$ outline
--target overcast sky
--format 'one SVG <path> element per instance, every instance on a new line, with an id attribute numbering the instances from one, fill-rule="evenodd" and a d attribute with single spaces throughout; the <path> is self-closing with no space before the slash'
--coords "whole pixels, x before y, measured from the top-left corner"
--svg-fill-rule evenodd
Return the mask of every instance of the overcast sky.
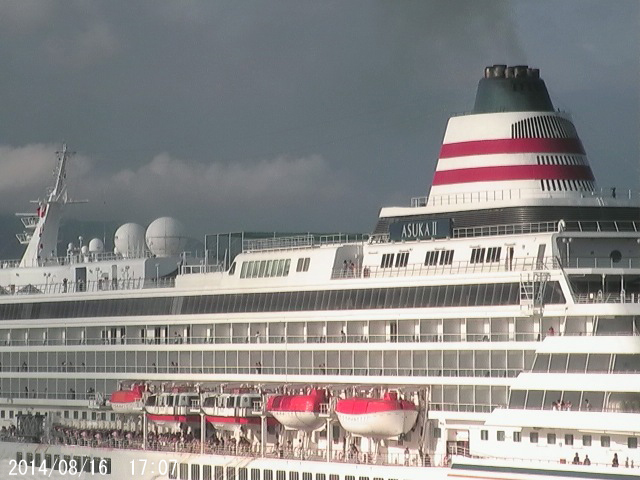
<path id="1" fill-rule="evenodd" d="M 640 188 L 640 1 L 503 1 L 215 0 L 193 1 L 62 1 L 3 0 L 0 9 L 0 214 L 29 210 L 28 200 L 41 195 L 55 165 L 54 152 L 64 140 L 77 154 L 68 175 L 71 194 L 92 203 L 68 208 L 68 217 L 148 223 L 159 215 L 179 217 L 194 235 L 235 230 L 337 231 L 372 231 L 380 206 L 408 204 L 410 197 L 427 194 L 448 115 L 471 110 L 483 66 L 496 63 L 525 64 L 540 68 L 556 106 L 572 113 L 600 187 Z"/>

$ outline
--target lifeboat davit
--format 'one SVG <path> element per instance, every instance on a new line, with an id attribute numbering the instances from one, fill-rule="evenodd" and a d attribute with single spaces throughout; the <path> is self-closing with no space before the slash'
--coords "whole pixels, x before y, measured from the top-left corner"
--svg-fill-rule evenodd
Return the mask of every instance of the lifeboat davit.
<path id="1" fill-rule="evenodd" d="M 146 390 L 145 385 L 133 384 L 130 389 L 123 389 L 113 392 L 110 397 L 109 404 L 113 410 L 120 413 L 139 412 L 144 408 L 144 394 Z"/>
<path id="2" fill-rule="evenodd" d="M 267 403 L 267 411 L 280 423 L 288 429 L 308 431 L 312 431 L 321 427 L 325 424 L 325 420 L 320 417 L 321 410 L 321 406 L 327 403 L 326 391 L 313 389 L 308 394 L 288 395 L 274 395 L 269 397 Z"/>
<path id="3" fill-rule="evenodd" d="M 150 395 L 146 400 L 144 409 L 148 420 L 154 423 L 174 429 L 178 429 L 184 426 L 196 427 L 200 425 L 200 397 L 199 393 L 191 391 L 182 391 L 178 389 L 173 391 Z"/>
<path id="4" fill-rule="evenodd" d="M 243 427 L 259 427 L 261 423 L 261 409 L 262 395 L 254 392 L 241 392 L 204 394 L 202 401 L 202 410 L 205 415 L 205 420 L 219 430 L 234 431 Z M 275 424 L 275 420 L 271 419 L 267 419 L 267 425 L 271 425 Z"/>
<path id="5" fill-rule="evenodd" d="M 410 401 L 398 399 L 396 392 L 387 392 L 382 399 L 364 398 L 357 397 L 338 400 L 335 410 L 340 424 L 346 431 L 368 437 L 395 437 L 399 435 L 408 433 L 413 427 L 418 417 L 417 407 Z"/>

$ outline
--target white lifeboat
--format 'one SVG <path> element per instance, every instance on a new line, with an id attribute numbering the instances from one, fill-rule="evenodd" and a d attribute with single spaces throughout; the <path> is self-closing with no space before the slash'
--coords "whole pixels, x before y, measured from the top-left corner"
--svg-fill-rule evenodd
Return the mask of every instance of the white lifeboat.
<path id="1" fill-rule="evenodd" d="M 382 399 L 365 398 L 357 397 L 337 400 L 336 409 L 336 414 L 341 425 L 346 431 L 364 436 L 389 438 L 408 433 L 414 425 L 417 419 L 418 413 L 416 406 L 410 401 L 398 399 L 396 392 L 387 392 Z"/>
<path id="2" fill-rule="evenodd" d="M 144 397 L 146 390 L 145 385 L 133 384 L 131 388 L 118 390 L 112 393 L 108 403 L 115 412 L 124 413 L 129 413 L 140 412 L 144 407 Z"/>
<path id="3" fill-rule="evenodd" d="M 173 429 L 178 429 L 184 426 L 199 426 L 200 422 L 200 397 L 199 393 L 192 391 L 184 391 L 180 389 L 174 389 L 173 391 L 150 395 L 146 400 L 144 409 L 148 420 L 156 424 L 166 426 Z"/>
<path id="4" fill-rule="evenodd" d="M 320 415 L 322 410 L 326 411 L 327 396 L 324 390 L 312 389 L 308 394 L 288 395 L 274 395 L 269 397 L 267 401 L 267 411 L 279 422 L 288 429 L 308 431 L 312 431 L 324 426 L 325 421 Z"/>

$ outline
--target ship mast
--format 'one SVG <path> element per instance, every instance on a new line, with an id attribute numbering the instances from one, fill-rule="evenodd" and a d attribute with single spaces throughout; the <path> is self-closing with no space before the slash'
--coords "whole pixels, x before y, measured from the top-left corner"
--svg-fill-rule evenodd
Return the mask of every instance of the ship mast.
<path id="1" fill-rule="evenodd" d="M 62 150 L 56 152 L 58 159 L 57 167 L 55 173 L 55 181 L 52 188 L 48 189 L 44 200 L 35 200 L 31 202 L 38 204 L 36 214 L 18 214 L 27 230 L 17 236 L 20 242 L 27 245 L 25 252 L 20 262 L 20 267 L 33 267 L 43 265 L 57 258 L 57 247 L 58 235 L 63 206 L 69 203 L 83 203 L 87 201 L 73 201 L 68 198 L 66 179 L 66 170 L 67 160 L 74 153 L 67 150 L 67 145 L 63 143 Z"/>

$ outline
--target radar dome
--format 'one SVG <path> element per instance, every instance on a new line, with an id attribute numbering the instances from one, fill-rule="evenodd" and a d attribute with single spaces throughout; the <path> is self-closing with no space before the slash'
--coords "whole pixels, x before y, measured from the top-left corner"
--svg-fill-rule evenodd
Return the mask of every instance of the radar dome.
<path id="1" fill-rule="evenodd" d="M 93 238 L 89 243 L 89 252 L 93 254 L 99 254 L 104 252 L 104 245 L 102 240 L 98 238 Z"/>
<path id="2" fill-rule="evenodd" d="M 182 223 L 175 219 L 170 217 L 162 217 L 153 221 L 147 229 L 145 237 L 147 246 L 152 253 L 159 257 L 177 256 L 184 250 L 187 240 Z"/>
<path id="3" fill-rule="evenodd" d="M 141 225 L 133 223 L 128 223 L 119 227 L 115 233 L 114 240 L 115 249 L 122 254 L 125 258 L 141 256 L 145 250 L 144 229 Z"/>

